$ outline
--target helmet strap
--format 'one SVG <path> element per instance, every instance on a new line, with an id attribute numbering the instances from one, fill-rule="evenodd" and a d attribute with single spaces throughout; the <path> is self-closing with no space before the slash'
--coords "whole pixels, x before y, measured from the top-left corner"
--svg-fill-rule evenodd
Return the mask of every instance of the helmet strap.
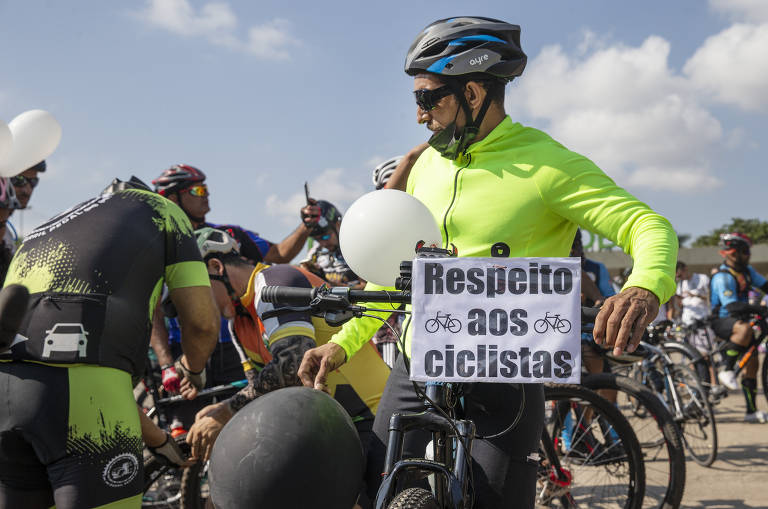
<path id="1" fill-rule="evenodd" d="M 472 111 L 464 95 L 462 87 L 451 81 L 446 84 L 453 89 L 454 95 L 457 99 L 461 109 L 465 112 L 466 124 L 459 134 L 457 133 L 456 120 L 458 116 L 459 109 L 457 109 L 456 116 L 451 124 L 444 129 L 432 136 L 427 142 L 444 157 L 448 159 L 455 160 L 460 154 L 464 152 L 477 136 L 480 125 L 491 103 L 490 96 L 486 95 L 476 118 L 473 119 Z"/>
<path id="2" fill-rule="evenodd" d="M 209 278 L 223 283 L 234 306 L 235 312 L 240 315 L 250 316 L 244 307 L 239 297 L 232 286 L 225 267 L 222 262 L 223 275 L 209 274 Z"/>

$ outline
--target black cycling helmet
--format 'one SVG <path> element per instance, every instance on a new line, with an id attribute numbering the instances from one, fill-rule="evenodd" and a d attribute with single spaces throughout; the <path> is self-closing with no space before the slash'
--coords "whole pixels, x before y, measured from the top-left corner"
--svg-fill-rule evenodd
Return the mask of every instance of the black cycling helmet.
<path id="1" fill-rule="evenodd" d="M 506 80 L 510 80 L 521 75 L 526 65 L 527 58 L 520 45 L 520 26 L 489 18 L 465 16 L 439 20 L 426 27 L 412 44 L 407 54 L 405 64 L 405 72 L 411 75 L 427 72 L 445 76 L 459 76 L 468 74 L 479 73 Z"/>
<path id="2" fill-rule="evenodd" d="M 318 221 L 311 231 L 310 235 L 314 237 L 325 234 L 328 230 L 335 227 L 337 221 L 341 219 L 342 215 L 336 207 L 328 201 L 322 200 L 318 200 L 316 205 L 320 207 L 321 213 Z"/>
<path id="3" fill-rule="evenodd" d="M 206 175 L 200 170 L 192 166 L 183 164 L 177 164 L 166 170 L 158 177 L 151 182 L 155 187 L 155 191 L 161 195 L 166 197 L 176 192 L 180 191 L 197 183 L 201 183 L 206 179 Z"/>

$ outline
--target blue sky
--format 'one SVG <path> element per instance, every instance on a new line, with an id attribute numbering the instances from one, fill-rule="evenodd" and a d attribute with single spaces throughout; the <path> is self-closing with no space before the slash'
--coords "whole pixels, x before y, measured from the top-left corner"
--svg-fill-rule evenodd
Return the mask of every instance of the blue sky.
<path id="1" fill-rule="evenodd" d="M 410 79 L 402 71 L 405 52 L 418 32 L 434 19 L 462 14 L 485 15 L 520 24 L 529 64 L 523 77 L 508 88 L 506 106 L 514 120 L 545 130 L 572 149 L 587 155 L 622 185 L 670 219 L 678 231 L 698 236 L 738 216 L 768 219 L 764 204 L 768 100 L 768 1 L 742 0 L 616 2 L 607 0 L 491 1 L 460 2 L 317 2 L 158 0 L 137 2 L 0 0 L 0 120 L 7 122 L 23 111 L 42 107 L 57 116 L 64 134 L 34 195 L 31 210 L 13 215 L 12 222 L 27 231 L 58 211 L 99 192 L 112 177 L 134 174 L 148 181 L 175 162 L 193 164 L 207 173 L 212 192 L 210 220 L 239 223 L 279 242 L 297 223 L 306 179 L 314 196 L 335 202 L 343 209 L 370 188 L 372 166 L 425 140 L 429 132 L 416 124 Z"/>

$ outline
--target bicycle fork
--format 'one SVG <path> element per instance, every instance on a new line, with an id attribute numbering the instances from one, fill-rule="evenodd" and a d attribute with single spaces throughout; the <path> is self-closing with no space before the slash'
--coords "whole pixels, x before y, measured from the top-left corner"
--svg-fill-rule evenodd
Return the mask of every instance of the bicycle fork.
<path id="1" fill-rule="evenodd" d="M 384 467 L 382 483 L 378 491 L 375 504 L 375 509 L 384 509 L 395 493 L 398 479 L 407 477 L 409 471 L 424 474 L 435 474 L 435 498 L 441 508 L 454 509 L 463 509 L 468 507 L 468 494 L 469 465 L 472 441 L 475 435 L 475 426 L 472 421 L 462 420 L 451 421 L 430 408 L 420 413 L 394 413 L 390 420 L 387 449 Z M 415 429 L 425 430 L 432 432 L 436 455 L 434 460 L 419 458 L 402 459 L 404 438 L 406 433 Z M 459 435 L 455 441 L 455 453 L 453 453 L 451 436 L 456 429 Z M 453 462 L 449 456 L 453 454 Z"/>

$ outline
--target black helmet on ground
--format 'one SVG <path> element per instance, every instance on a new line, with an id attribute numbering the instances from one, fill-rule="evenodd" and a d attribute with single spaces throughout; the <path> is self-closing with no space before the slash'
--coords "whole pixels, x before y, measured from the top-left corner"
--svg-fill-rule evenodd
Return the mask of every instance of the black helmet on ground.
<path id="1" fill-rule="evenodd" d="M 258 507 L 263 509 L 309 508 L 316 509 L 352 508 L 358 495 L 363 469 L 362 447 L 352 420 L 340 404 L 325 393 L 304 387 L 288 387 L 266 394 L 244 406 L 225 426 L 215 442 L 210 461 L 209 474 L 211 499 L 215 507 L 234 509 Z"/>

